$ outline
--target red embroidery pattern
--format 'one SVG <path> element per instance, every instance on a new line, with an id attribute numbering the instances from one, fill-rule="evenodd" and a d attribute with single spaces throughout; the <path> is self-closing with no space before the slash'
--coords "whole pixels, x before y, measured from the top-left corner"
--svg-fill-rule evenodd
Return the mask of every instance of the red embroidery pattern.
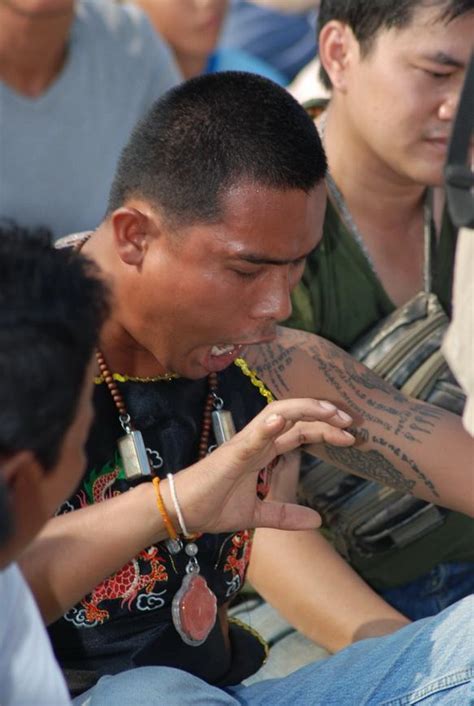
<path id="1" fill-rule="evenodd" d="M 130 611 L 133 601 L 143 589 L 149 594 L 153 591 L 156 582 L 168 581 L 168 575 L 165 567 L 161 562 L 157 547 L 153 546 L 141 552 L 138 557 L 130 561 L 120 570 L 97 586 L 90 595 L 82 600 L 81 604 L 85 610 L 85 618 L 88 623 L 102 623 L 110 617 L 109 611 L 100 608 L 99 604 L 106 600 L 122 599 L 121 607 L 127 606 Z M 138 558 L 149 561 L 152 572 L 145 574 L 140 573 Z"/>
<path id="2" fill-rule="evenodd" d="M 271 484 L 272 473 L 274 469 L 278 463 L 280 457 L 277 457 L 264 468 L 260 471 L 258 476 L 257 483 L 257 495 L 259 499 L 264 500 L 267 496 L 269 492 Z"/>

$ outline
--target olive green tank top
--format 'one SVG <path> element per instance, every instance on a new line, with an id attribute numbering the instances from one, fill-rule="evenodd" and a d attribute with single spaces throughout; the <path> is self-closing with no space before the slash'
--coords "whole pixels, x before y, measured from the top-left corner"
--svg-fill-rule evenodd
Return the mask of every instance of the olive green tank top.
<path id="1" fill-rule="evenodd" d="M 350 348 L 363 334 L 396 309 L 371 267 L 360 247 L 341 219 L 332 203 L 328 200 L 321 244 L 309 256 L 302 280 L 292 295 L 293 312 L 286 325 L 316 333 L 346 349 Z M 474 522 L 460 513 L 450 512 L 443 525 L 408 546 L 365 561 L 360 560 L 354 567 L 374 587 L 380 589 L 404 584 L 426 573 L 438 563 L 448 561 L 466 561 L 474 559 Z M 432 260 L 432 289 L 449 315 L 451 307 L 451 295 L 456 237 L 456 231 L 445 213 L 437 247 Z"/>

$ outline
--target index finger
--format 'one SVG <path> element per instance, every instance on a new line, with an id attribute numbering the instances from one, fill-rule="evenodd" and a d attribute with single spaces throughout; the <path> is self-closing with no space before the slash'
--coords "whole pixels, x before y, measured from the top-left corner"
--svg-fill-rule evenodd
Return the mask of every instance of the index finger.
<path id="1" fill-rule="evenodd" d="M 336 427 L 343 428 L 350 425 L 353 420 L 351 416 L 332 403 L 325 400 L 318 400 L 311 398 L 292 398 L 273 402 L 264 409 L 253 421 L 258 420 L 267 413 L 267 420 L 274 414 L 281 415 L 285 420 L 290 422 L 305 421 L 324 421 Z"/>

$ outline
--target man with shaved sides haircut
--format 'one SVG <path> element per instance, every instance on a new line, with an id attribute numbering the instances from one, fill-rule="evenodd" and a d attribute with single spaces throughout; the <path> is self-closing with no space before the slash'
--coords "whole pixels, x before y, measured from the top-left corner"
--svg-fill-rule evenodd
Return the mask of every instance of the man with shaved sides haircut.
<path id="1" fill-rule="evenodd" d="M 429 621 L 407 626 L 387 637 L 362 641 L 328 660 L 312 664 L 285 678 L 245 687 L 241 682 L 259 669 L 266 657 L 266 644 L 254 631 L 228 617 L 228 603 L 240 592 L 250 560 L 252 578 L 266 569 L 267 550 L 275 552 L 275 537 L 283 536 L 278 561 L 293 568 L 280 574 L 288 601 L 305 571 L 303 552 L 297 569 L 283 539 L 291 530 L 304 546 L 317 523 L 314 511 L 293 505 L 296 479 L 288 470 L 284 452 L 303 444 L 310 452 L 398 487 L 461 512 L 472 512 L 466 461 L 474 445 L 456 416 L 405 397 L 333 345 L 313 335 L 277 327 L 291 313 L 290 293 L 302 274 L 306 257 L 319 243 L 325 207 L 325 154 L 311 118 L 282 87 L 255 75 L 229 72 L 198 77 L 167 93 L 136 128 L 120 159 L 105 220 L 95 232 L 75 235 L 62 245 L 79 248 L 99 266 L 112 292 L 111 313 L 101 336 L 95 382 L 95 421 L 87 444 L 88 468 L 80 484 L 21 562 L 47 620 L 57 656 L 68 677 L 81 677 L 78 693 L 89 678 L 90 689 L 77 697 L 77 704 L 290 704 L 373 704 L 435 692 L 447 698 L 467 698 L 469 676 L 466 602 Z M 245 471 L 222 465 L 236 453 L 236 442 L 255 423 L 254 417 L 280 424 L 281 438 L 267 442 Z M 213 491 L 213 512 L 202 490 L 218 474 L 252 488 L 254 498 Z M 409 427 L 416 416 L 424 430 L 415 439 Z M 188 481 L 199 458 L 204 469 Z M 254 529 L 259 551 L 251 558 Z M 348 586 L 360 596 L 357 576 Z M 403 669 L 395 668 L 403 653 Z M 377 622 L 376 610 L 367 619 Z"/>

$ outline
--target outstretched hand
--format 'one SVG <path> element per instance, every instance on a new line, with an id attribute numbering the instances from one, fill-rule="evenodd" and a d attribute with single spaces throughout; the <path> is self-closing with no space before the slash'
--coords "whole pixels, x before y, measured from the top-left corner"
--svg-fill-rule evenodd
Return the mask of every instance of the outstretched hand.
<path id="1" fill-rule="evenodd" d="M 329 403 L 310 399 L 290 399 L 271 403 L 240 432 L 204 459 L 175 475 L 176 490 L 189 531 L 215 533 L 257 527 L 269 527 L 291 530 L 311 529 L 320 526 L 320 517 L 315 511 L 295 504 L 261 500 L 257 497 L 256 488 L 258 473 L 276 457 L 308 443 L 326 443 L 338 446 L 351 446 L 356 439 L 343 429 L 352 423 L 351 418 Z"/>

